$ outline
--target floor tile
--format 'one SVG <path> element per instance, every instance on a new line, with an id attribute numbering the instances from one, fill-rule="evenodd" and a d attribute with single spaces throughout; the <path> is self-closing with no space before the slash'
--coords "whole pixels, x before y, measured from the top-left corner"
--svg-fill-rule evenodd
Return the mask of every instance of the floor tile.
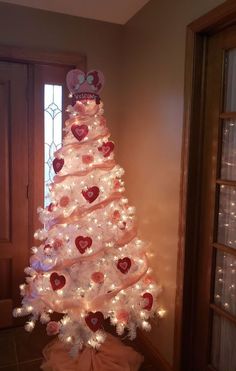
<path id="1" fill-rule="evenodd" d="M 0 367 L 0 371 L 19 371 L 19 369 L 17 365 L 9 365 L 11 366 L 3 367 L 4 368 Z"/>
<path id="2" fill-rule="evenodd" d="M 12 364 L 16 364 L 17 362 L 16 352 L 15 348 L 14 337 L 12 333 L 12 332 L 3 330 L 5 331 L 0 331 L 0 367 L 4 367 Z"/>
<path id="3" fill-rule="evenodd" d="M 40 367 L 42 363 L 42 359 L 41 359 L 39 360 L 38 360 L 30 362 L 20 363 L 19 366 L 19 371 L 41 371 L 39 370 L 43 371 L 40 368 Z"/>
<path id="4" fill-rule="evenodd" d="M 154 366 L 147 364 L 144 363 L 142 367 L 141 365 L 140 371 L 158 371 L 157 368 L 154 367 Z"/>
<path id="5" fill-rule="evenodd" d="M 42 351 L 46 344 L 48 344 L 52 339 L 46 335 L 45 327 L 39 324 L 31 333 L 26 332 L 23 328 L 19 328 L 15 329 L 15 340 L 16 346 L 17 356 L 19 363 L 36 360 L 42 358 Z"/>

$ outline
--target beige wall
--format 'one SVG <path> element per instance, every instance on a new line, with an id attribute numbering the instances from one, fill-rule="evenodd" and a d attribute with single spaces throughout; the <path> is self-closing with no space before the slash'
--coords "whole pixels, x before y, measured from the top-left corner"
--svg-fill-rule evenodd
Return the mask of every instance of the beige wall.
<path id="1" fill-rule="evenodd" d="M 145 240 L 152 241 L 152 249 L 155 255 L 152 259 L 152 264 L 157 278 L 163 285 L 164 290 L 160 302 L 167 310 L 166 318 L 162 319 L 159 324 L 155 326 L 149 336 L 157 348 L 171 364 L 173 359 L 173 347 L 175 304 L 178 227 L 181 142 L 183 119 L 184 60 L 185 56 L 185 37 L 186 25 L 223 1 L 219 0 L 151 0 L 143 9 L 126 24 L 124 38 L 124 65 L 122 94 L 124 102 L 124 118 L 120 125 L 119 148 L 120 162 L 126 170 L 126 184 L 129 198 L 137 208 L 141 233 Z"/>
<path id="2" fill-rule="evenodd" d="M 97 68 L 102 70 L 106 76 L 106 85 L 103 94 L 105 104 L 106 114 L 112 126 L 113 133 L 116 139 L 116 128 L 118 124 L 120 111 L 118 103 L 120 71 L 121 67 L 121 40 L 122 26 L 109 23 L 81 18 L 40 10 L 8 4 L 0 1 L 0 45 L 8 45 L 46 49 L 58 51 L 63 51 L 78 52 L 86 54 L 88 62 L 88 68 Z"/>

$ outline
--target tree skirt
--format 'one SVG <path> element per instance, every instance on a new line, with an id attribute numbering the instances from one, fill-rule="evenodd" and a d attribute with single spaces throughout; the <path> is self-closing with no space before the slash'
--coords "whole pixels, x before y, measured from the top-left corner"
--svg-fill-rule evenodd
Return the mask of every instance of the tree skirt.
<path id="1" fill-rule="evenodd" d="M 64 346 L 59 340 L 55 340 L 50 343 L 44 348 L 43 353 L 45 360 L 40 368 L 45 371 L 138 371 L 144 359 L 144 357 L 128 346 L 125 346 L 120 340 L 109 334 L 108 333 L 105 341 L 98 350 L 87 347 L 81 352 L 80 352 L 76 358 L 71 358 Z"/>

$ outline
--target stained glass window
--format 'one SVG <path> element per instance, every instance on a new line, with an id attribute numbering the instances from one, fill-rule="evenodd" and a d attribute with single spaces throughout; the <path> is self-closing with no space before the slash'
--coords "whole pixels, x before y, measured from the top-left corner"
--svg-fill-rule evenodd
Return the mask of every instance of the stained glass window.
<path id="1" fill-rule="evenodd" d="M 61 147 L 62 141 L 62 85 L 55 85 L 45 84 L 44 87 L 44 206 L 48 205 L 50 202 L 48 186 L 53 180 L 55 173 L 52 164 L 54 157 L 54 152 Z"/>

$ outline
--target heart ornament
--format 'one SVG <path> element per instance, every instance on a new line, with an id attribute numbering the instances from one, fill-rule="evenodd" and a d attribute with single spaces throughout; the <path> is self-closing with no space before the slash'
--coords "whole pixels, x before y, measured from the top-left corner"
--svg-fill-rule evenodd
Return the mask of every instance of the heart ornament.
<path id="1" fill-rule="evenodd" d="M 99 192 L 100 192 L 98 187 L 96 186 L 95 186 L 88 188 L 85 192 L 83 189 L 82 193 L 83 197 L 90 203 L 91 203 L 99 196 Z"/>
<path id="2" fill-rule="evenodd" d="M 85 317 L 85 321 L 88 327 L 94 332 L 95 332 L 102 327 L 102 322 L 103 324 L 104 318 L 103 313 L 99 311 L 95 312 L 89 312 L 87 316 Z"/>
<path id="3" fill-rule="evenodd" d="M 53 161 L 53 168 L 56 174 L 63 168 L 64 164 L 64 159 L 55 158 Z"/>
<path id="4" fill-rule="evenodd" d="M 88 126 L 86 125 L 81 125 L 73 124 L 71 127 L 71 131 L 74 136 L 78 141 L 82 141 L 87 135 L 89 131 Z"/>
<path id="5" fill-rule="evenodd" d="M 66 278 L 62 275 L 59 275 L 55 272 L 53 272 L 50 276 L 50 282 L 53 290 L 55 291 L 60 289 L 64 287 L 66 282 Z"/>
<path id="6" fill-rule="evenodd" d="M 86 250 L 90 247 L 91 247 L 92 243 L 92 239 L 89 237 L 78 236 L 75 240 L 75 244 L 77 248 L 81 254 L 84 254 Z"/>
<path id="7" fill-rule="evenodd" d="M 131 259 L 127 257 L 126 257 L 122 259 L 120 259 L 118 260 L 117 267 L 121 272 L 121 273 L 126 274 L 129 270 L 131 266 Z"/>
<path id="8" fill-rule="evenodd" d="M 98 147 L 98 150 L 102 153 L 104 157 L 108 157 L 110 154 L 114 149 L 114 143 L 110 141 L 106 142 L 105 144 L 105 142 L 101 145 L 103 146 Z"/>
<path id="9" fill-rule="evenodd" d="M 146 294 L 145 292 L 142 296 L 144 300 L 144 304 L 143 309 L 145 309 L 149 311 L 150 311 L 153 305 L 153 297 L 151 293 L 146 292 Z"/>

